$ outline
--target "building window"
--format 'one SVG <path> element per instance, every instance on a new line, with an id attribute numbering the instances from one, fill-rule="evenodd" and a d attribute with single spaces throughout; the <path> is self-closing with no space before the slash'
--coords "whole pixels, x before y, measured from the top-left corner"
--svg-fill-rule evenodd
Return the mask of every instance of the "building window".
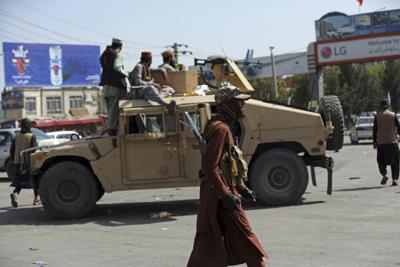
<path id="1" fill-rule="evenodd" d="M 61 106 L 61 97 L 46 97 L 47 110 L 47 114 L 58 114 L 62 113 Z"/>
<path id="2" fill-rule="evenodd" d="M 83 106 L 82 96 L 70 96 L 70 109 L 77 108 L 82 108 Z"/>
<path id="3" fill-rule="evenodd" d="M 29 115 L 36 115 L 36 98 L 34 97 L 26 97 L 25 100 L 25 106 L 26 114 Z"/>

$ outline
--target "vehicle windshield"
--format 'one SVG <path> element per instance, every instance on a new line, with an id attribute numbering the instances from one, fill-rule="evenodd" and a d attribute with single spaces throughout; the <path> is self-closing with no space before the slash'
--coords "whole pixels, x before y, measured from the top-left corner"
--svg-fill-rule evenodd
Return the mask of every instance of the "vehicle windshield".
<path id="1" fill-rule="evenodd" d="M 33 133 L 38 140 L 48 139 L 50 138 L 46 133 L 41 130 L 37 128 L 31 128 L 32 133 Z"/>
<path id="2" fill-rule="evenodd" d="M 366 118 L 359 118 L 356 123 L 357 124 L 373 124 L 374 120 L 374 118 L 373 117 L 370 117 Z"/>

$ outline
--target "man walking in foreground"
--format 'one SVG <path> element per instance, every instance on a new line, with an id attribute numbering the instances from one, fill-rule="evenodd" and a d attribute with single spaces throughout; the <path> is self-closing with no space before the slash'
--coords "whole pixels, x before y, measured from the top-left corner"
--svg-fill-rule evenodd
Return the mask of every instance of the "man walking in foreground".
<path id="1" fill-rule="evenodd" d="M 245 186 L 244 182 L 232 175 L 231 169 L 234 163 L 231 156 L 234 150 L 234 141 L 230 128 L 235 123 L 243 117 L 242 108 L 251 95 L 242 94 L 239 88 L 228 86 L 220 89 L 215 96 L 217 107 L 217 114 L 210 119 L 205 127 L 204 134 L 207 141 L 207 150 L 202 160 L 202 171 L 204 175 L 200 187 L 200 201 L 197 219 L 197 231 L 192 252 L 187 267 L 223 267 L 245 263 L 250 267 L 266 267 L 262 257 L 268 257 L 251 228 L 240 202 L 239 193 L 242 197 L 255 201 L 255 193 Z"/>
<path id="2" fill-rule="evenodd" d="M 398 140 L 397 135 L 400 134 L 400 126 L 399 122 L 396 117 L 396 114 L 389 109 L 390 107 L 387 100 L 381 100 L 381 108 L 375 118 L 373 128 L 373 145 L 374 149 L 377 149 L 377 159 L 379 170 L 382 176 L 381 184 L 385 185 L 388 179 L 386 165 L 391 165 L 391 172 L 393 181 L 391 186 L 396 186 L 398 182 L 399 174 L 399 153 Z"/>

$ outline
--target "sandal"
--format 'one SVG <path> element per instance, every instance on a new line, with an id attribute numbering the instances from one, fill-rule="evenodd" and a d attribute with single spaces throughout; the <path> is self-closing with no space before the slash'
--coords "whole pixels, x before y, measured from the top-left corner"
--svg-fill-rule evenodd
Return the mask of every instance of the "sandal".
<path id="1" fill-rule="evenodd" d="M 10 194 L 11 202 L 12 206 L 16 208 L 17 206 L 18 208 L 18 202 L 16 200 L 15 194 L 13 193 Z"/>
<path id="2" fill-rule="evenodd" d="M 39 205 L 40 203 L 40 199 L 34 199 L 33 204 L 34 205 Z"/>

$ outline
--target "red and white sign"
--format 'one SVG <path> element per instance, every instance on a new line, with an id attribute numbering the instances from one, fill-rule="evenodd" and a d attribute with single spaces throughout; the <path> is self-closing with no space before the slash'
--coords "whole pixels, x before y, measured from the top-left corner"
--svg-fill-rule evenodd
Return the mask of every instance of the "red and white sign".
<path id="1" fill-rule="evenodd" d="M 340 39 L 340 41 L 333 41 L 335 40 L 317 42 L 315 48 L 316 62 L 317 66 L 322 66 L 342 64 L 361 62 L 375 61 L 396 58 L 400 58 L 400 33 L 393 33 L 389 34 L 348 38 L 349 39 Z"/>

